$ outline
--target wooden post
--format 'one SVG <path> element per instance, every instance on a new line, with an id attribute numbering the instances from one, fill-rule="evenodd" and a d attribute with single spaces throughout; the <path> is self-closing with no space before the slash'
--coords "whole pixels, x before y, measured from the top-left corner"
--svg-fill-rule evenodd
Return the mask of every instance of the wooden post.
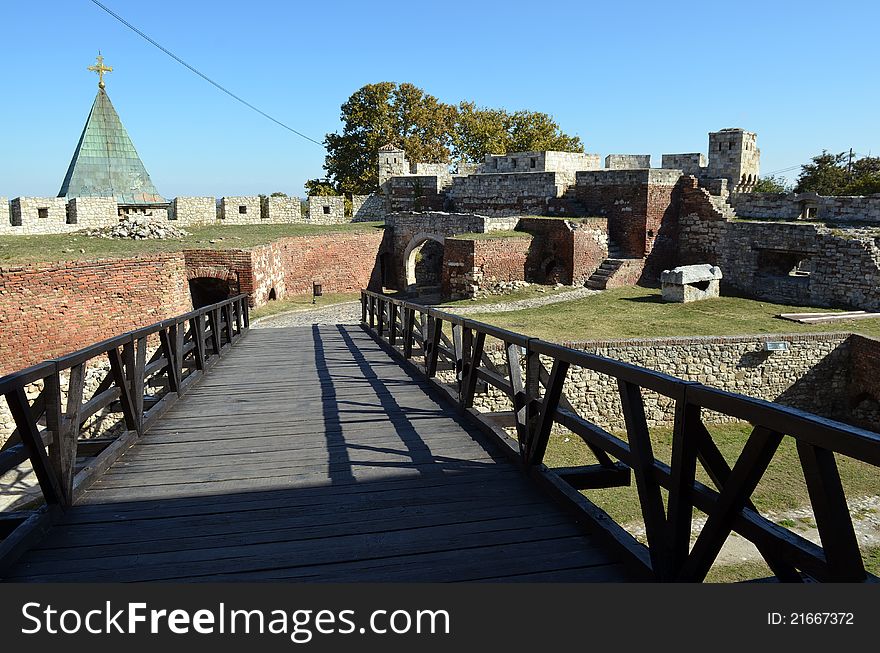
<path id="1" fill-rule="evenodd" d="M 28 452 L 32 465 L 47 504 L 63 506 L 65 501 L 61 486 L 50 465 L 44 445 L 34 420 L 29 403 L 23 388 L 19 387 L 5 395 L 6 400 L 23 443 Z"/>
<path id="2" fill-rule="evenodd" d="M 672 577 L 677 576 L 687 557 L 690 547 L 693 508 L 692 495 L 696 472 L 697 450 L 698 441 L 694 434 L 694 425 L 700 421 L 700 408 L 687 403 L 687 390 L 685 386 L 683 396 L 677 399 L 675 407 L 671 464 L 671 476 L 669 490 L 667 523 L 668 521 L 667 545 L 670 552 L 670 573 Z"/>
<path id="3" fill-rule="evenodd" d="M 196 316 L 190 320 L 191 330 L 193 334 L 196 368 L 198 370 L 204 371 L 206 359 L 206 346 L 204 328 L 204 324 L 202 316 Z"/>
<path id="4" fill-rule="evenodd" d="M 551 370 L 541 406 L 539 420 L 527 454 L 527 463 L 531 465 L 538 465 L 542 463 L 553 425 L 556 411 L 559 405 L 569 365 L 566 361 L 555 359 Z"/>
<path id="5" fill-rule="evenodd" d="M 469 358 L 469 366 L 468 373 L 465 377 L 465 382 L 461 397 L 461 404 L 464 409 L 468 409 L 472 407 L 478 379 L 478 373 L 483 354 L 485 339 L 485 333 L 478 330 L 474 338 L 472 347 Z"/>
<path id="6" fill-rule="evenodd" d="M 403 351 L 405 359 L 410 359 L 412 356 L 413 334 L 415 319 L 415 309 L 409 305 L 404 308 L 404 331 L 403 335 L 404 339 Z"/>
<path id="7" fill-rule="evenodd" d="M 138 427 L 138 421 L 135 416 L 135 411 L 132 399 L 130 386 L 127 381 L 121 356 L 117 347 L 113 347 L 107 352 L 110 364 L 112 376 L 115 384 L 120 390 L 121 394 L 120 399 L 121 407 L 127 430 L 133 431 L 137 431 Z"/>
<path id="8" fill-rule="evenodd" d="M 526 416 L 526 408 L 527 402 L 520 360 L 521 349 L 519 345 L 509 343 L 505 343 L 507 368 L 511 389 L 510 400 L 512 401 L 520 453 L 524 463 L 527 459 L 527 451 L 529 444 L 529 433 Z"/>
<path id="9" fill-rule="evenodd" d="M 159 330 L 160 343 L 166 362 L 166 371 L 169 383 L 169 390 L 176 393 L 179 391 L 179 379 L 177 376 L 177 366 L 174 359 L 174 348 L 172 342 L 172 335 L 168 333 L 172 327 Z"/>
<path id="10" fill-rule="evenodd" d="M 396 344 L 397 332 L 397 318 L 398 308 L 397 304 L 389 301 L 389 343 L 393 348 Z"/>
<path id="11" fill-rule="evenodd" d="M 59 482 L 61 492 L 62 504 L 66 509 L 72 504 L 73 496 L 73 482 L 75 463 L 76 442 L 71 443 L 65 428 L 61 403 L 60 373 L 56 371 L 44 379 L 45 401 L 45 412 L 46 426 L 53 434 L 52 442 L 49 446 L 49 462 L 53 472 Z"/>
<path id="12" fill-rule="evenodd" d="M 429 315 L 430 348 L 426 358 L 426 374 L 429 378 L 433 378 L 436 374 L 437 366 L 439 355 L 439 345 L 441 340 L 443 320 Z"/>

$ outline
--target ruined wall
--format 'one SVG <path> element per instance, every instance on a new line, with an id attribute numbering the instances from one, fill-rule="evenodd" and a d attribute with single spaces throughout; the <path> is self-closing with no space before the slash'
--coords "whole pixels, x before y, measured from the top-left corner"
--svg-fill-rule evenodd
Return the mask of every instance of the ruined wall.
<path id="1" fill-rule="evenodd" d="M 425 211 L 444 211 L 447 205 L 445 191 L 452 178 L 447 178 L 434 175 L 414 176 L 393 177 L 386 184 L 389 211 L 394 212 Z"/>
<path id="2" fill-rule="evenodd" d="M 530 257 L 529 274 L 525 280 L 540 283 L 582 284 L 599 267 L 608 254 L 607 220 L 596 219 L 580 222 L 561 219 L 545 218 L 521 218 L 516 229 L 534 235 Z"/>
<path id="3" fill-rule="evenodd" d="M 548 200 L 560 197 L 573 181 L 572 177 L 560 172 L 527 172 L 515 173 L 480 174 L 453 178 L 453 183 L 447 194 L 454 211 L 469 213 L 478 213 L 494 216 L 540 214 L 545 211 Z"/>
<path id="4" fill-rule="evenodd" d="M 804 219 L 824 221 L 859 222 L 880 223 L 880 195 L 860 196 L 821 196 L 812 194 L 742 193 L 732 193 L 728 200 L 740 218 L 779 220 L 793 220 Z M 815 207 L 817 214 L 808 216 L 804 212 L 805 206 Z"/>
<path id="5" fill-rule="evenodd" d="M 351 292 L 370 286 L 376 288 L 376 263 L 383 237 L 382 230 L 366 233 L 331 233 L 323 235 L 281 238 L 270 243 L 247 250 L 189 250 L 185 252 L 187 277 L 213 277 L 227 280 L 242 293 L 248 293 L 250 306 L 260 306 L 268 301 L 270 292 L 274 289 L 276 299 L 299 294 L 311 294 L 313 280 L 322 283 L 324 292 Z"/>
<path id="6" fill-rule="evenodd" d="M 182 253 L 94 261 L 72 261 L 0 268 L 0 374 L 8 373 L 50 358 L 66 354 L 107 338 L 191 310 Z"/>
<path id="7" fill-rule="evenodd" d="M 486 174 L 510 172 L 514 173 L 537 172 L 557 172 L 573 174 L 579 170 L 588 170 L 600 168 L 600 157 L 596 154 L 590 154 L 555 151 L 528 151 L 522 152 L 509 153 L 505 155 L 486 155 L 483 164 L 477 172 L 481 174 Z"/>
<path id="8" fill-rule="evenodd" d="M 643 155 L 621 154 L 608 154 L 605 159 L 605 169 L 647 169 L 651 167 L 651 155 L 647 154 Z"/>
<path id="9" fill-rule="evenodd" d="M 850 355 L 848 342 L 849 334 L 801 334 L 795 335 L 671 338 L 569 343 L 565 345 L 592 353 L 656 370 L 680 378 L 798 408 L 836 419 L 849 419 L 848 403 Z M 564 387 L 565 394 L 581 415 L 607 429 L 625 429 L 616 381 L 611 377 L 572 366 Z M 647 390 L 644 394 L 646 416 L 650 426 L 671 426 L 674 418 L 674 402 Z M 492 387 L 488 395 L 478 395 L 474 402 L 478 407 L 491 410 L 510 410 L 509 399 Z M 763 343 L 769 340 L 790 342 L 790 350 L 777 352 L 763 352 Z M 704 411 L 704 419 L 709 422 L 730 421 L 727 417 Z M 497 364 L 504 364 L 503 352 L 490 351 L 490 358 Z"/>
<path id="10" fill-rule="evenodd" d="M 709 263 L 720 266 L 724 275 L 721 285 L 747 295 L 787 304 L 823 307 L 841 307 L 874 310 L 880 309 L 880 248 L 876 239 L 880 234 L 874 229 L 832 229 L 816 224 L 729 221 L 712 203 L 711 198 L 705 190 L 688 186 L 684 189 L 680 222 L 679 264 Z"/>
<path id="11" fill-rule="evenodd" d="M 217 221 L 217 205 L 215 197 L 177 197 L 172 201 L 169 214 L 169 219 L 175 220 L 180 227 L 214 225 Z"/>
<path id="12" fill-rule="evenodd" d="M 851 354 L 849 397 L 848 406 L 851 418 L 847 421 L 872 430 L 880 431 L 880 377 L 877 372 L 880 367 L 880 340 L 856 334 L 853 334 L 849 339 Z"/>
<path id="13" fill-rule="evenodd" d="M 444 244 L 444 253 L 442 277 L 442 291 L 445 297 L 458 298 L 469 298 L 479 295 L 487 286 L 498 282 L 525 281 L 530 275 L 528 270 L 533 237 L 524 233 L 519 237 L 510 237 L 477 239 L 447 238 Z"/>
<path id="14" fill-rule="evenodd" d="M 345 215 L 345 198 L 342 196 L 309 196 L 308 201 L 308 222 L 312 224 L 326 225 L 339 224 L 349 222 Z"/>
<path id="15" fill-rule="evenodd" d="M 0 234 L 4 234 L 6 229 L 12 226 L 11 221 L 10 205 L 7 197 L 0 196 Z"/>
<path id="16" fill-rule="evenodd" d="M 67 223 L 67 199 L 57 197 L 19 197 L 12 200 L 10 210 L 10 219 L 0 224 L 0 234 L 7 235 L 15 235 L 24 234 L 28 235 L 41 234 L 66 233 L 81 228 Z"/>
<path id="17" fill-rule="evenodd" d="M 261 211 L 261 200 L 259 196 L 232 196 L 221 198 L 219 218 L 224 224 L 234 224 L 238 225 L 259 224 L 262 222 Z"/>
<path id="18" fill-rule="evenodd" d="M 361 222 L 384 221 L 387 210 L 385 197 L 380 195 L 352 195 L 352 222 Z"/>
<path id="19" fill-rule="evenodd" d="M 113 197 L 83 197 L 70 199 L 67 208 L 68 222 L 77 229 L 102 227 L 114 224 L 119 221 L 117 201 Z"/>

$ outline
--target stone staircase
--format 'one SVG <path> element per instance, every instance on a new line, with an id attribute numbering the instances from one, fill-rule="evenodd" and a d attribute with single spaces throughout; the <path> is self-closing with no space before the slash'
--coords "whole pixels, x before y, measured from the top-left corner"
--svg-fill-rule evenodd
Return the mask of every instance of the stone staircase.
<path id="1" fill-rule="evenodd" d="M 727 201 L 725 197 L 713 195 L 707 193 L 706 195 L 715 210 L 722 216 L 725 221 L 731 220 L 737 217 L 735 210 Z"/>
<path id="2" fill-rule="evenodd" d="M 585 286 L 590 289 L 601 290 L 636 282 L 631 278 L 635 275 L 636 279 L 644 266 L 644 259 L 627 257 L 620 247 L 613 242 L 609 242 L 608 256 L 586 282 Z"/>
<path id="3" fill-rule="evenodd" d="M 550 215 L 554 215 L 574 217 L 579 217 L 587 215 L 586 207 L 578 200 L 575 185 L 570 185 L 561 197 L 547 200 L 547 210 Z"/>

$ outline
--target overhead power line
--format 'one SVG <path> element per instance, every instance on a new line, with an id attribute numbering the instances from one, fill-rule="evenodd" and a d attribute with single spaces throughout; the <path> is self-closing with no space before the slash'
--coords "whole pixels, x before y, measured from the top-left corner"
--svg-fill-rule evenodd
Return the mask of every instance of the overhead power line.
<path id="1" fill-rule="evenodd" d="M 176 55 L 106 6 L 97 0 L 91 0 L 94 4 L 151 44 L 176 61 L 218 89 L 249 108 L 285 129 L 311 142 L 323 147 L 322 143 L 289 126 L 260 109 L 229 90 L 200 71 Z"/>

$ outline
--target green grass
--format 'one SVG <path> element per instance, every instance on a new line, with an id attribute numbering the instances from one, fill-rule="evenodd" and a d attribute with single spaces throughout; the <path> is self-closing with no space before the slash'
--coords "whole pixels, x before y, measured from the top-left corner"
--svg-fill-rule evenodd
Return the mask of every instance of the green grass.
<path id="1" fill-rule="evenodd" d="M 751 499 L 759 510 L 780 512 L 810 505 L 809 499 L 793 438 L 785 437 Z M 587 497 L 606 511 L 619 523 L 624 524 L 639 521 L 641 517 L 638 497 L 635 486 L 584 491 Z M 872 496 L 880 493 L 880 469 L 848 458 L 837 457 L 841 480 L 848 497 Z M 576 435 L 553 433 L 543 462 L 549 467 L 578 466 L 597 462 L 590 451 Z M 752 428 L 747 424 L 707 424 L 716 444 L 729 463 L 734 464 Z M 655 457 L 669 465 L 672 451 L 672 428 L 652 428 L 651 439 Z M 699 465 L 698 480 L 711 487 L 715 487 Z M 615 433 L 617 437 L 626 440 L 626 433 Z"/>
<path id="2" fill-rule="evenodd" d="M 853 332 L 880 338 L 880 319 L 851 320 L 822 324 L 806 325 L 775 318 L 776 314 L 794 312 L 817 312 L 825 309 L 785 305 L 736 297 L 723 297 L 683 304 L 661 302 L 659 290 L 635 286 L 609 290 L 586 298 L 507 313 L 476 313 L 473 318 L 517 332 L 557 342 L 604 339 L 666 337 L 676 336 L 747 335 L 785 333 Z"/>
<path id="3" fill-rule="evenodd" d="M 483 233 L 469 233 L 461 234 L 451 237 L 451 239 L 468 240 L 486 240 L 512 238 L 522 238 L 527 239 L 532 238 L 532 234 L 520 231 L 510 230 L 500 230 Z"/>
<path id="4" fill-rule="evenodd" d="M 250 311 L 250 318 L 256 319 L 290 311 L 305 310 L 356 300 L 360 298 L 360 292 L 351 292 L 347 293 L 328 293 L 316 298 L 315 304 L 312 303 L 313 295 L 297 295 L 288 297 L 275 301 L 271 301 Z"/>
<path id="5" fill-rule="evenodd" d="M 98 238 L 69 234 L 23 236 L 0 236 L 0 266 L 24 263 L 125 257 L 155 253 L 180 251 L 186 249 L 245 249 L 270 242 L 283 237 L 309 236 L 333 233 L 366 233 L 383 228 L 381 223 L 348 223 L 339 225 L 323 226 L 303 224 L 237 225 L 219 225 L 185 228 L 192 235 L 179 239 L 157 240 L 130 240 Z"/>

